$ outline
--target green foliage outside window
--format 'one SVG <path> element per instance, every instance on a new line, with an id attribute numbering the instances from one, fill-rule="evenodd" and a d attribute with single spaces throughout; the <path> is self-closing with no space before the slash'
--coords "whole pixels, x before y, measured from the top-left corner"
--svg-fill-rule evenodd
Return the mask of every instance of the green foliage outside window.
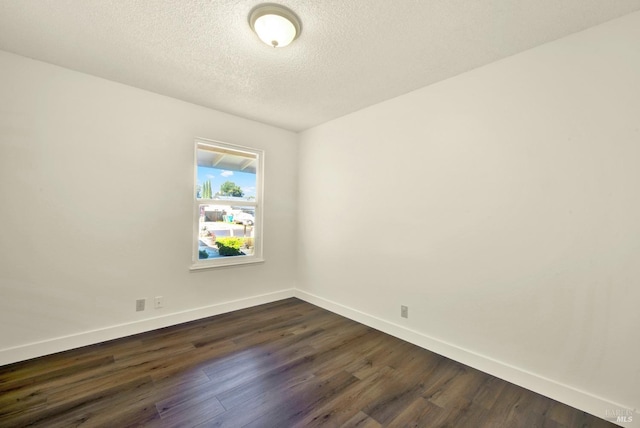
<path id="1" fill-rule="evenodd" d="M 222 256 L 235 256 L 244 254 L 240 249 L 244 244 L 244 239 L 240 237 L 224 237 L 217 239 L 216 244 L 218 248 L 218 253 Z"/>
<path id="2" fill-rule="evenodd" d="M 230 181 L 227 181 L 221 185 L 220 190 L 221 195 L 228 196 L 239 197 L 243 197 L 244 193 L 240 186 L 236 185 L 235 183 Z"/>
<path id="3" fill-rule="evenodd" d="M 212 199 L 212 193 L 211 184 L 210 180 L 208 180 L 204 182 L 201 190 L 201 194 L 203 199 Z"/>

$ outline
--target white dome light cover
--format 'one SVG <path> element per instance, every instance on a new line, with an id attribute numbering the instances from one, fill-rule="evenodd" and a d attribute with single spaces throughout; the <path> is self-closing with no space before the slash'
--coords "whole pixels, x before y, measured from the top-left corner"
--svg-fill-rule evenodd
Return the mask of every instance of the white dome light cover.
<path id="1" fill-rule="evenodd" d="M 264 4 L 258 6 L 252 10 L 249 16 L 249 22 L 252 29 L 265 44 L 274 47 L 284 47 L 288 45 L 299 36 L 301 29 L 300 21 L 292 11 L 285 7 L 275 4 Z"/>

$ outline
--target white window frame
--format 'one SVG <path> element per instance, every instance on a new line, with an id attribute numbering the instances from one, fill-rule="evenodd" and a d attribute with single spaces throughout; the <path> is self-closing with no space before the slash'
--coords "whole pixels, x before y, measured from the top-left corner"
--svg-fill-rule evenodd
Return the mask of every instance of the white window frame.
<path id="1" fill-rule="evenodd" d="M 262 249 L 263 245 L 263 219 L 264 187 L 264 150 L 201 138 L 196 138 L 194 146 L 194 161 L 193 198 L 193 226 L 192 249 L 192 261 L 191 270 L 205 269 L 264 262 Z M 254 222 L 254 251 L 252 255 L 230 256 L 217 258 L 199 259 L 200 205 L 212 205 L 229 206 L 229 200 L 207 199 L 197 199 L 198 159 L 198 148 L 202 146 L 231 150 L 256 156 L 256 199 L 252 201 L 233 201 L 233 206 L 247 206 L 255 209 Z"/>

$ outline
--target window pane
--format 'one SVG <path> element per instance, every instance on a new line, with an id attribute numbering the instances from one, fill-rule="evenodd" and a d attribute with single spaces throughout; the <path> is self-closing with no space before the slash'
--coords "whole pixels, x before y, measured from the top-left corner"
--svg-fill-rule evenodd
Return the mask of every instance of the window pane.
<path id="1" fill-rule="evenodd" d="M 196 198 L 202 199 L 256 201 L 256 183 L 257 155 L 230 149 L 200 144 L 197 150 L 197 175 Z"/>
<path id="2" fill-rule="evenodd" d="M 195 150 L 195 158 L 194 227 L 193 262 L 192 269 L 199 269 L 248 263 L 262 262 L 261 216 L 262 206 L 263 151 L 210 140 L 196 139 Z"/>
<path id="3" fill-rule="evenodd" d="M 255 207 L 239 207 L 219 205 L 200 205 L 199 229 L 199 260 L 233 256 L 254 255 L 254 247 Z"/>

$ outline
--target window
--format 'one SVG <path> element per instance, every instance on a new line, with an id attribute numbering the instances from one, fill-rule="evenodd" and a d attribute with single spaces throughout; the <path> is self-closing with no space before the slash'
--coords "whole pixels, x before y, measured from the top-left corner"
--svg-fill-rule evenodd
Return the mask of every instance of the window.
<path id="1" fill-rule="evenodd" d="M 262 261 L 262 176 L 264 153 L 259 150 L 213 141 L 198 139 L 195 146 L 195 165 L 193 269 L 249 263 Z"/>

